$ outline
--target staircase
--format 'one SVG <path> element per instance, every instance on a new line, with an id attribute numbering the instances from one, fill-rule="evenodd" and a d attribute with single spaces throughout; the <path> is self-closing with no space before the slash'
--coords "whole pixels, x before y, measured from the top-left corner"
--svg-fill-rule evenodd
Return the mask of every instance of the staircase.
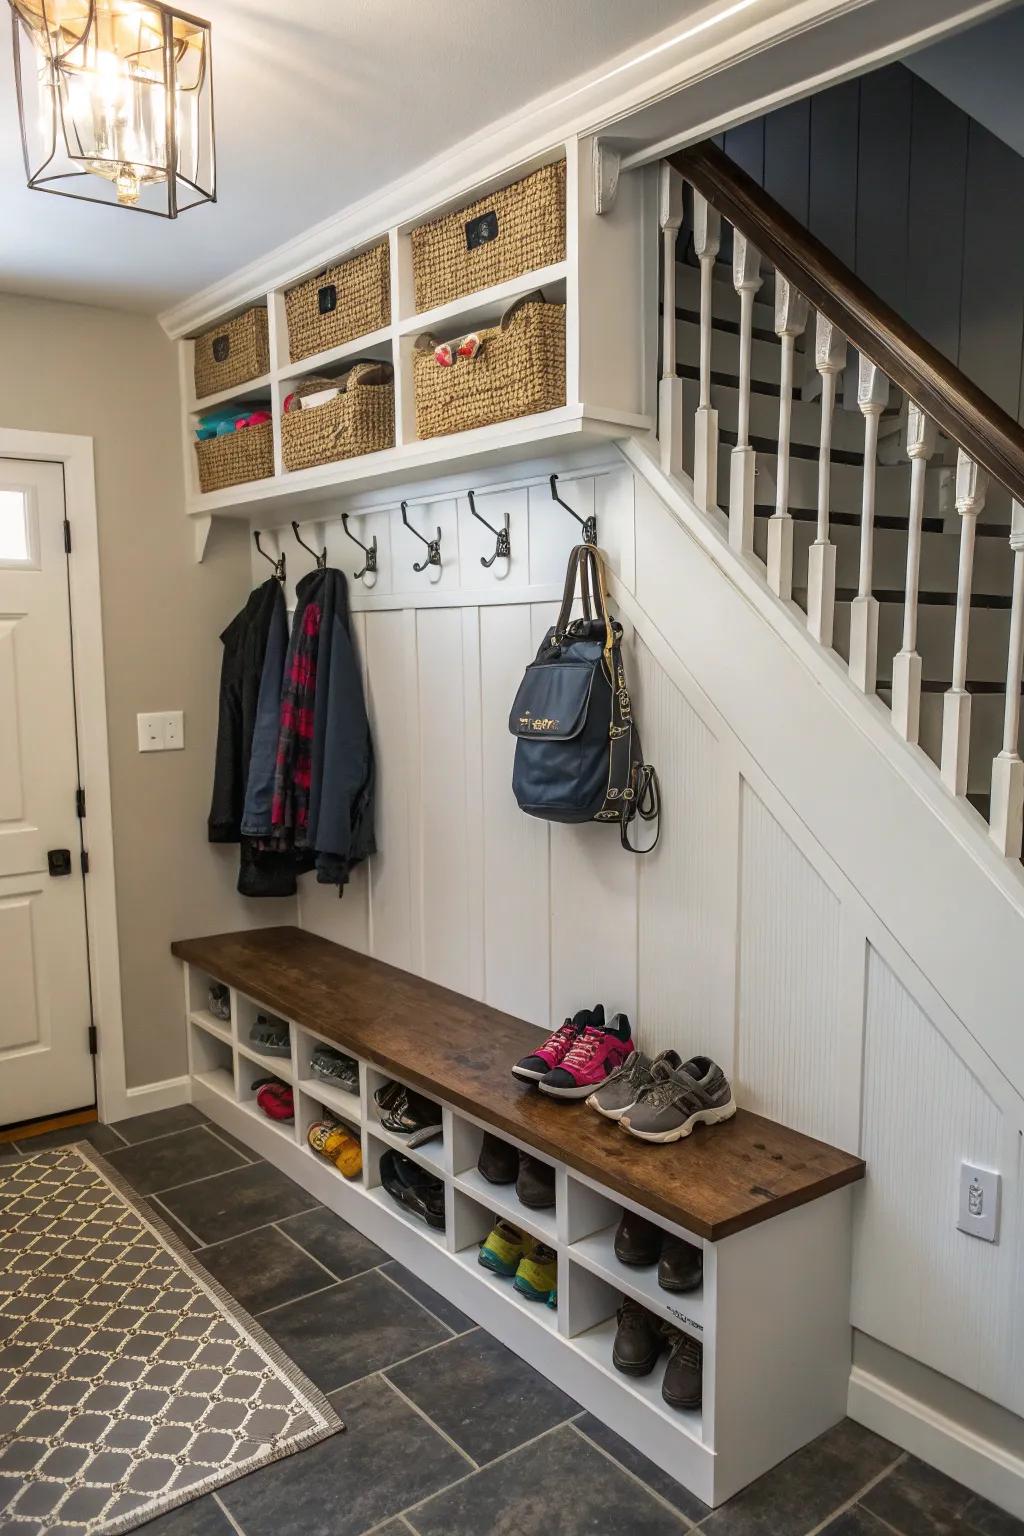
<path id="1" fill-rule="evenodd" d="M 796 605 L 812 635 L 846 662 L 854 687 L 885 702 L 897 733 L 928 756 L 952 795 L 967 801 L 989 824 L 989 835 L 1007 859 L 1020 859 L 1024 766 L 1021 760 L 1021 648 L 1024 631 L 1024 512 L 1024 432 L 896 317 L 719 150 L 707 143 L 673 157 L 661 170 L 662 284 L 662 373 L 659 433 L 663 469 L 692 478 L 696 502 L 723 528 L 739 558 L 752 563 L 777 596 Z"/>

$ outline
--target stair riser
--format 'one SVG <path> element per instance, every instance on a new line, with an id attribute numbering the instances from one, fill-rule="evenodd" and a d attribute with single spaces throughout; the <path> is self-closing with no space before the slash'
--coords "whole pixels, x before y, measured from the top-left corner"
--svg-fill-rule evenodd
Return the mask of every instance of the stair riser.
<path id="1" fill-rule="evenodd" d="M 875 482 L 875 514 L 904 517 L 908 514 L 910 475 L 910 465 L 877 466 Z M 860 515 L 863 495 L 863 473 L 860 466 L 832 463 L 830 480 L 830 510 Z M 818 491 L 818 461 L 790 457 L 789 508 L 816 510 Z M 778 470 L 777 454 L 758 453 L 755 462 L 755 499 L 758 507 L 774 508 Z M 926 493 L 926 515 L 938 516 L 938 470 L 929 469 Z M 719 486 L 728 488 L 731 449 L 722 447 L 719 452 Z"/>
<path id="2" fill-rule="evenodd" d="M 922 593 L 936 592 L 951 593 L 956 590 L 959 558 L 959 538 L 957 534 L 927 534 L 922 543 L 919 589 Z M 1008 596 L 1012 589 L 1012 566 L 1005 543 L 988 538 L 976 541 L 973 589 L 978 594 Z M 878 590 L 905 590 L 907 535 L 903 529 L 876 529 L 874 543 L 874 587 Z M 830 537 L 837 550 L 837 588 L 857 587 L 859 572 L 860 528 L 840 524 L 832 526 Z M 813 523 L 798 521 L 794 523 L 794 588 L 803 588 L 807 586 L 808 550 L 815 537 L 816 529 Z M 755 552 L 764 560 L 767 552 L 767 516 L 758 516 L 755 525 Z"/>
<path id="3" fill-rule="evenodd" d="M 1010 613 L 1005 610 L 978 609 L 972 613 L 968 652 L 968 678 L 997 680 L 1005 677 Z M 918 648 L 923 660 L 923 675 L 926 680 L 949 684 L 951 675 L 955 611 L 953 607 L 924 607 L 919 608 L 918 631 Z M 903 604 L 882 602 L 879 607 L 878 676 L 885 679 L 891 676 L 892 659 L 902 644 Z M 849 656 L 850 602 L 836 603 L 834 635 L 834 647 L 845 661 Z"/>
<path id="4" fill-rule="evenodd" d="M 820 441 L 820 404 L 793 399 L 791 441 L 808 445 L 817 451 Z M 779 418 L 779 400 L 775 397 L 753 393 L 750 402 L 751 434 L 756 438 L 777 441 Z M 859 415 L 837 410 L 833 416 L 832 445 L 834 450 L 863 454 L 863 420 Z M 712 405 L 719 413 L 719 431 L 735 434 L 738 414 L 738 389 L 725 385 L 712 385 Z M 696 380 L 684 379 L 683 384 L 684 412 L 684 454 L 688 472 L 692 472 L 693 416 L 699 401 L 699 388 Z"/>

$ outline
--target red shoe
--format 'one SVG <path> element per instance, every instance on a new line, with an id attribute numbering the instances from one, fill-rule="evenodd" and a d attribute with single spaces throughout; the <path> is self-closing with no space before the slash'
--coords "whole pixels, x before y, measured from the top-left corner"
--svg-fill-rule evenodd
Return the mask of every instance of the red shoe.
<path id="1" fill-rule="evenodd" d="M 261 1080 L 252 1086 L 257 1087 L 256 1102 L 261 1111 L 269 1118 L 276 1121 L 294 1123 L 294 1099 L 292 1087 L 279 1080 L 270 1078 Z"/>
<path id="2" fill-rule="evenodd" d="M 605 1023 L 603 1005 L 597 1003 L 593 1010 L 579 1010 L 572 1019 L 568 1019 L 532 1054 L 523 1058 L 512 1067 L 512 1074 L 523 1081 L 538 1082 L 553 1069 L 559 1066 L 577 1040 L 590 1025 L 603 1030 Z"/>
<path id="3" fill-rule="evenodd" d="M 551 1070 L 539 1081 L 538 1086 L 545 1094 L 566 1099 L 586 1098 L 604 1083 L 611 1074 L 617 1071 L 634 1051 L 628 1018 L 623 1014 L 617 1014 L 608 1026 L 591 1025 L 576 1039 L 562 1061 Z"/>

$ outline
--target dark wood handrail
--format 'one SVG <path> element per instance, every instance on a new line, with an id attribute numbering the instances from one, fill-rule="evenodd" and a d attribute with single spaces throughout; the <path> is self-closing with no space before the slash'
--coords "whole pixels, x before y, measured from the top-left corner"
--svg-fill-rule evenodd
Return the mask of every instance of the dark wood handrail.
<path id="1" fill-rule="evenodd" d="M 1024 504 L 1024 429 L 932 345 L 882 301 L 862 281 L 712 142 L 706 141 L 666 157 L 668 161 L 820 311 L 985 470 L 1008 489 L 1016 500 Z"/>

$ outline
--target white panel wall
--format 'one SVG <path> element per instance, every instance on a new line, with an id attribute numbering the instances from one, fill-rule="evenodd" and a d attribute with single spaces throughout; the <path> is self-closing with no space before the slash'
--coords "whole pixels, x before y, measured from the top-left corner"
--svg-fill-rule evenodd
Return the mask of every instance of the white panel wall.
<path id="1" fill-rule="evenodd" d="M 546 1027 L 594 1000 L 629 1013 L 644 1049 L 709 1053 L 733 1073 L 739 1102 L 809 1133 L 864 1152 L 870 1175 L 857 1203 L 855 1324 L 866 1333 L 1024 1414 L 1024 1334 L 1020 1102 L 820 846 L 686 667 L 704 662 L 671 649 L 680 602 L 702 613 L 700 635 L 718 635 L 714 565 L 668 539 L 666 508 L 618 459 L 601 463 L 598 477 L 564 470 L 560 490 L 584 514 L 595 506 L 627 635 L 625 655 L 647 758 L 660 770 L 664 807 L 661 844 L 645 859 L 626 854 L 609 826 L 553 827 L 520 814 L 510 791 L 513 748 L 506 721 L 519 680 L 555 613 L 566 557 L 578 533 L 538 473 L 477 503 L 494 521 L 510 511 L 514 555 L 507 573 L 478 566 L 493 545 L 460 494 L 417 509 L 416 526 L 443 524 L 444 572 L 436 587 L 410 570 L 421 553 L 392 510 L 377 509 L 361 520 L 380 537 L 381 577 L 374 591 L 351 587 L 378 762 L 377 854 L 340 900 L 303 880 L 299 908 L 302 925 Z M 1004 1175 L 1004 1221 L 999 1245 L 985 1246 L 954 1229 L 958 1168 L 966 1156 L 999 1169 Z M 359 555 L 334 524 L 326 524 L 328 553 L 350 571 Z M 771 708 L 770 698 L 749 699 L 749 720 Z M 719 636 L 718 660 L 731 658 L 729 635 Z M 778 728 L 800 733 L 799 710 Z M 300 551 L 289 578 L 307 568 Z"/>
<path id="2" fill-rule="evenodd" d="M 840 902 L 750 786 L 744 782 L 741 797 L 741 883 L 739 953 L 739 1043 L 735 1071 L 745 1104 L 822 1140 L 841 1141 L 841 1097 L 845 1086 L 839 1079 Z"/>
<path id="3" fill-rule="evenodd" d="M 870 1171 L 859 1210 L 853 1320 L 858 1327 L 1019 1412 L 1024 1411 L 1024 1383 L 1020 1373 L 1021 1296 L 1019 1179 L 1015 1161 L 1007 1168 L 1004 1123 L 997 1105 L 958 1055 L 938 1036 L 930 1020 L 874 950 L 869 956 L 866 1018 L 863 1152 Z M 956 1230 L 956 1195 L 961 1161 L 1009 1173 L 1010 1198 L 1004 1202 L 1000 1242 L 991 1245 Z"/>

